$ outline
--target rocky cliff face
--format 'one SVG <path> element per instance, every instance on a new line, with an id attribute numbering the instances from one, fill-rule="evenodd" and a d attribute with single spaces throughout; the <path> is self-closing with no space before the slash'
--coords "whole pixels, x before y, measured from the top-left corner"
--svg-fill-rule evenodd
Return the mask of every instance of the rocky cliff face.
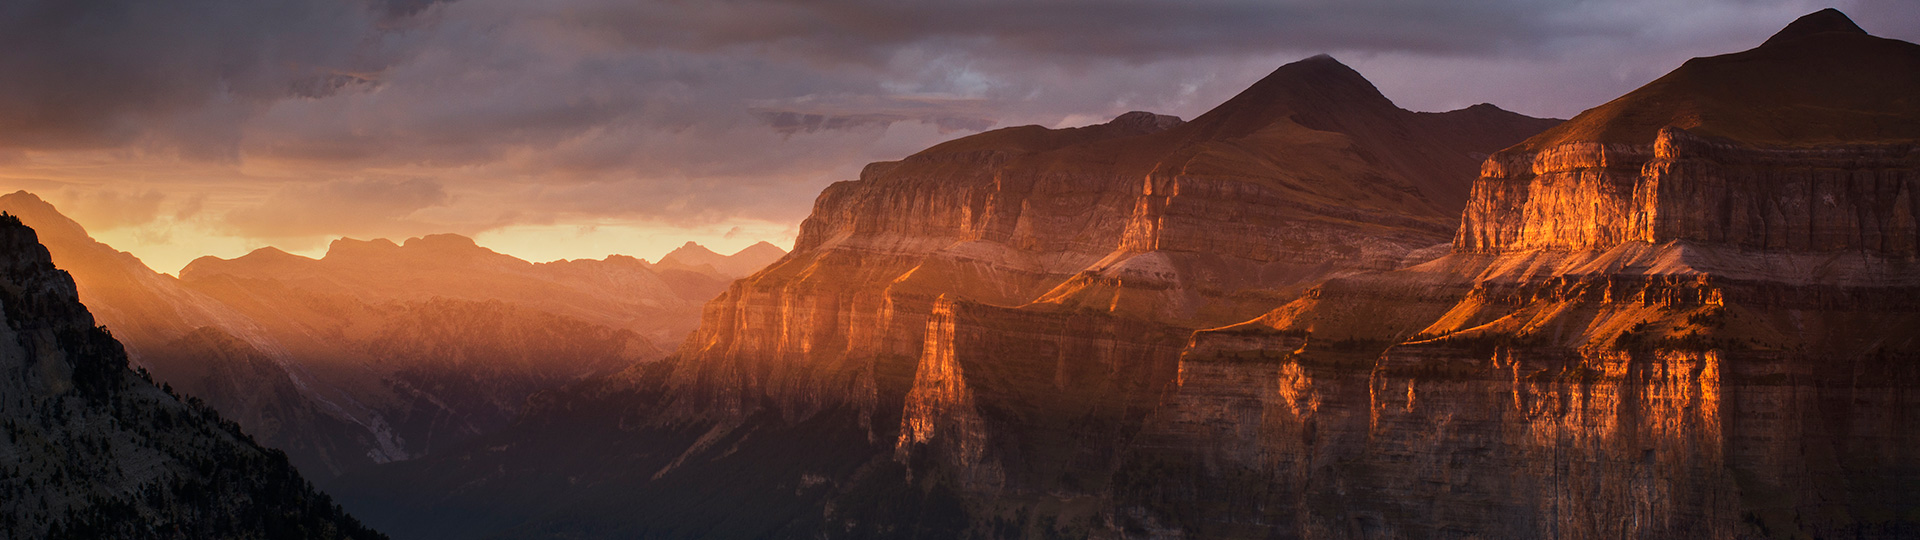
<path id="1" fill-rule="evenodd" d="M 1915 251 L 1915 150 L 1920 141 L 1920 107 L 1907 97 L 1920 85 L 1920 46 L 1867 35 L 1838 11 L 1826 10 L 1801 19 L 1757 48 L 1734 54 L 1694 59 L 1660 79 L 1492 157 L 1484 164 L 1454 244 L 1467 251 L 1604 250 L 1624 242 L 1723 244 L 1749 249 L 1788 251 L 1866 251 L 1888 256 L 1911 256 Z"/>
<path id="2" fill-rule="evenodd" d="M 0 215 L 0 305 L 4 305 L 6 324 L 0 335 L 0 416 L 4 416 L 5 438 L 0 440 L 0 520 L 8 536 L 26 538 L 385 538 L 361 526 L 308 484 L 281 453 L 259 447 L 235 425 L 195 400 L 181 401 L 129 368 L 123 347 L 80 304 L 73 279 L 56 267 L 32 230 L 10 215 Z"/>
<path id="3" fill-rule="evenodd" d="M 1282 535 L 1356 537 L 1467 534 L 1490 538 L 1863 536 L 1889 538 L 1913 534 L 1917 523 L 1909 513 L 1920 493 L 1909 486 L 1920 465 L 1901 419 L 1920 411 L 1909 389 L 1920 383 L 1912 286 L 1808 289 L 1695 275 L 1609 275 L 1510 281 L 1406 275 L 1486 268 L 1486 258 L 1449 269 L 1445 258 L 1424 267 L 1330 283 L 1300 301 L 1249 325 L 1199 333 L 1180 365 L 1181 385 L 1145 425 L 1131 458 L 1118 475 L 1116 526 L 1128 537 L 1172 533 L 1212 537 Z"/>
<path id="4" fill-rule="evenodd" d="M 1118 473 L 1114 527 L 1124 536 L 1206 536 L 1576 538 L 1906 537 L 1920 532 L 1917 441 L 1901 421 L 1920 412 L 1910 389 L 1920 386 L 1920 340 L 1912 222 L 1913 118 L 1906 104 L 1860 97 L 1919 91 L 1913 45 L 1872 38 L 1822 12 L 1802 21 L 1753 52 L 1696 60 L 1654 83 L 1487 160 L 1450 255 L 1402 270 L 1333 279 L 1248 324 L 1198 332 L 1181 363 L 1182 383 L 1143 428 L 1132 458 Z M 1721 101 L 1713 93 L 1736 82 L 1786 75 L 1815 89 L 1763 106 Z M 1840 65 L 1878 65 L 1883 71 L 1817 77 L 1832 65 L 1814 60 L 1863 50 L 1894 51 L 1889 55 L 1839 58 Z M 1642 129 L 1677 103 L 1696 113 L 1662 129 Z M 1839 110 L 1812 120 L 1796 115 L 1825 103 Z M 1732 119 L 1712 112 L 1789 113 Z"/>
<path id="5" fill-rule="evenodd" d="M 1542 250 L 1605 250 L 1626 242 L 1686 241 L 1698 245 L 1728 245 L 1745 249 L 1805 252 L 1867 251 L 1882 256 L 1909 257 L 1920 247 L 1915 218 L 1920 203 L 1913 193 L 1920 188 L 1920 145 L 1898 143 L 1867 145 L 1833 145 L 1810 148 L 1760 148 L 1703 138 L 1673 127 L 1661 131 L 1650 146 L 1572 143 L 1536 152 L 1509 152 L 1489 159 L 1474 187 L 1475 200 L 1467 209 L 1454 245 L 1463 250 L 1491 252 Z"/>
<path id="6" fill-rule="evenodd" d="M 1074 129 L 1010 128 L 948 142 L 899 161 L 869 165 L 858 181 L 835 184 L 821 194 L 789 258 L 740 283 L 709 307 L 701 329 L 680 349 L 688 387 L 717 401 L 699 401 L 689 409 L 743 413 L 764 394 L 801 415 L 832 402 L 871 403 L 877 362 L 922 356 L 927 321 L 937 298 L 1002 306 L 1055 306 L 1151 320 L 1190 328 L 1229 323 L 1257 315 L 1300 284 L 1341 272 L 1396 267 L 1410 252 L 1444 241 L 1465 187 L 1459 172 L 1470 171 L 1484 154 L 1552 124 L 1483 106 L 1435 115 L 1398 109 L 1354 72 L 1330 58 L 1318 57 L 1283 67 L 1242 95 L 1192 122 L 1133 112 L 1107 124 Z"/>
<path id="7" fill-rule="evenodd" d="M 1914 410 L 1901 387 L 1912 383 L 1911 372 L 1896 382 L 1836 389 L 1834 379 L 1765 380 L 1784 368 L 1804 373 L 1804 361 L 1771 356 L 1672 351 L 1636 355 L 1548 356 L 1539 349 L 1510 348 L 1480 355 L 1463 349 L 1392 353 L 1398 374 L 1297 362 L 1223 364 L 1206 358 L 1183 362 L 1183 388 L 1143 437 L 1137 459 L 1122 474 L 1122 528 L 1143 536 L 1161 530 L 1208 537 L 1269 535 L 1355 537 L 1435 536 L 1459 531 L 1490 538 L 1849 536 L 1895 537 L 1911 533 L 1912 490 L 1900 487 L 1914 475 L 1911 440 L 1893 419 Z M 1886 374 L 1896 363 L 1850 362 L 1849 371 Z"/>

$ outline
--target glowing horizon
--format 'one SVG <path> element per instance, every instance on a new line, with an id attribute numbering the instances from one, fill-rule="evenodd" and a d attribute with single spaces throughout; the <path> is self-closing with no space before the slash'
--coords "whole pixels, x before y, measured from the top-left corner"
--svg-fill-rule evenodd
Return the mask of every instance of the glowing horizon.
<path id="1" fill-rule="evenodd" d="M 148 230 L 123 227 L 97 231 L 90 224 L 68 215 L 86 229 L 91 237 L 120 251 L 130 253 L 156 272 L 177 276 L 180 270 L 197 258 L 211 256 L 229 260 L 269 246 L 296 255 L 318 259 L 325 255 L 332 240 L 347 238 L 359 240 L 387 239 L 397 243 L 428 234 L 459 234 L 473 239 L 478 246 L 534 263 L 580 259 L 603 259 L 612 255 L 630 256 L 656 263 L 665 255 L 691 241 L 722 255 L 732 255 L 763 240 L 790 252 L 797 227 L 763 222 L 729 223 L 711 227 L 680 227 L 609 223 L 565 225 L 515 225 L 473 234 L 449 232 L 406 235 L 338 236 L 284 246 L 246 238 L 208 234 L 196 237 L 195 243 L 154 242 Z M 167 224 L 173 234 L 192 234 L 193 225 Z"/>

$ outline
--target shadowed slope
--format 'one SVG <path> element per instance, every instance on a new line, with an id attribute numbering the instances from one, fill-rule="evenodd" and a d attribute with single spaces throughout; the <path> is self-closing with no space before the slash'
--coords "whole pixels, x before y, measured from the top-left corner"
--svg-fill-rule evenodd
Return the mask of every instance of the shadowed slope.
<path id="1" fill-rule="evenodd" d="M 0 305 L 4 305 L 6 324 L 0 333 L 0 415 L 6 420 L 0 445 L 0 530 L 16 538 L 262 538 L 369 539 L 385 537 L 365 528 L 312 488 L 279 452 L 259 447 L 236 426 L 192 398 L 185 404 L 129 369 L 125 352 L 78 301 L 73 279 L 56 267 L 32 230 L 11 216 L 0 216 Z"/>
<path id="2" fill-rule="evenodd" d="M 1843 143 L 1920 142 L 1920 98 L 1913 92 L 1920 87 L 1920 45 L 1868 35 L 1838 11 L 1830 9 L 1804 16 L 1753 50 L 1692 60 L 1661 78 L 1526 141 L 1511 151 L 1532 152 L 1571 142 L 1651 144 L 1661 128 L 1676 127 L 1700 135 L 1762 146 L 1801 146 Z"/>

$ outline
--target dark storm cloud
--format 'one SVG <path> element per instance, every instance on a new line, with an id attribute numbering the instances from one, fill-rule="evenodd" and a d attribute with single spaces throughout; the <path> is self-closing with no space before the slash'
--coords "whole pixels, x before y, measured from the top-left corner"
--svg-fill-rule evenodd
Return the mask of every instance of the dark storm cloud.
<path id="1" fill-rule="evenodd" d="M 1571 2 L 1528 0 L 1209 0 L 1187 1 L 1107 0 L 1064 0 L 1041 2 L 1022 0 L 914 1 L 862 0 L 819 2 L 800 0 L 751 0 L 712 2 L 584 2 L 568 16 L 575 24 L 620 37 L 638 46 L 712 50 L 744 45 L 776 46 L 782 52 L 817 56 L 826 61 L 882 61 L 888 49 L 911 43 L 947 42 L 963 48 L 976 39 L 995 49 L 1076 57 L 1124 58 L 1136 60 L 1266 51 L 1307 46 L 1329 49 L 1390 49 L 1438 52 L 1468 52 L 1529 45 L 1570 34 L 1618 33 L 1625 29 L 1561 18 Z"/>
<path id="2" fill-rule="evenodd" d="M 678 222 L 715 221 L 738 215 L 797 220 L 821 185 L 852 176 L 867 160 L 892 159 L 965 132 L 1026 123 L 1093 123 L 1134 108 L 1195 116 L 1282 63 L 1327 51 L 1358 67 L 1404 106 L 1434 110 L 1491 101 L 1534 114 L 1567 116 L 1651 79 L 1690 56 L 1744 49 L 1815 5 L 1791 0 L 1674 3 L 1656 0 L 1605 3 L 1526 0 L 1406 1 L 1050 1 L 983 0 L 934 2 L 739 0 L 705 2 L 578 0 L 532 3 L 498 0 L 469 0 L 450 6 L 415 58 L 384 75 L 378 92 L 345 92 L 328 99 L 285 102 L 261 118 L 247 148 L 255 155 L 313 166 L 482 168 L 488 173 L 450 186 L 474 189 L 487 182 L 542 185 L 538 196 L 521 198 L 520 216 L 642 216 Z"/>
<path id="3" fill-rule="evenodd" d="M 853 96 L 826 97 L 810 95 L 788 100 L 762 100 L 748 104 L 748 111 L 776 130 L 785 134 L 878 127 L 905 121 L 916 121 L 937 126 L 942 132 L 965 131 L 983 131 L 996 125 L 990 102 L 982 99 L 948 98 L 933 96 L 909 96 L 899 97 Z"/>
<path id="4" fill-rule="evenodd" d="M 369 4 L 350 0 L 84 0 L 14 0 L 0 4 L 0 75 L 8 83 L 0 85 L 0 146 L 36 148 L 107 147 L 127 144 L 154 131 L 177 127 L 201 131 L 181 140 L 167 141 L 197 151 L 217 151 L 237 137 L 235 121 L 244 118 L 246 109 L 290 97 L 325 97 L 345 87 L 367 83 L 389 65 L 402 46 L 392 33 L 405 26 L 404 17 L 421 11 L 427 4 L 419 1 L 389 0 Z"/>

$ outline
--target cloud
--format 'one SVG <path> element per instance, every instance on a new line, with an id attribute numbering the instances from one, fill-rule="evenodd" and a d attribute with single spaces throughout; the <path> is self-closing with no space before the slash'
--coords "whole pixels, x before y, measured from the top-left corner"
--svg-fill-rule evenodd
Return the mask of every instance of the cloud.
<path id="1" fill-rule="evenodd" d="M 749 111 L 776 131 L 786 134 L 882 127 L 901 121 L 915 121 L 936 126 L 944 132 L 963 131 L 979 132 L 993 127 L 997 122 L 987 100 L 934 95 L 871 96 L 828 96 L 808 95 L 789 99 L 759 100 L 747 103 Z"/>
<path id="2" fill-rule="evenodd" d="M 60 207 L 65 215 L 83 224 L 90 230 L 102 231 L 144 225 L 152 222 L 161 215 L 161 205 L 167 196 L 151 189 L 138 192 L 125 192 L 109 189 L 85 189 L 67 188 L 60 192 Z"/>
<path id="3" fill-rule="evenodd" d="M 160 193 L 229 234 L 264 239 L 326 235 L 387 236 L 613 222 L 705 227 L 740 221 L 796 223 L 829 182 L 852 179 L 866 162 L 895 159 L 969 132 L 1028 123 L 1056 127 L 1097 123 L 1130 109 L 1193 118 L 1287 62 L 1327 51 L 1355 68 L 1404 108 L 1440 111 L 1485 102 L 1537 116 L 1567 117 L 1646 83 L 1691 57 L 1751 48 L 1796 16 L 1827 6 L 1815 0 L 1278 0 L 840 1 L 498 0 L 181 0 L 174 2 L 24 0 L 0 4 L 0 155 L 10 170 L 104 186 L 123 194 Z M 1920 16 L 1902 0 L 1835 0 L 1872 33 L 1906 39 L 1920 38 Z M 180 155 L 155 159 L 155 147 Z"/>
<path id="4" fill-rule="evenodd" d="M 37 148 L 92 148 L 124 146 L 142 140 L 199 154 L 227 153 L 238 137 L 238 121 L 265 104 L 284 99 L 325 97 L 348 87 L 369 83 L 403 54 L 405 18 L 421 12 L 430 2 L 391 0 L 371 4 L 350 0 L 245 1 L 241 0 L 179 0 L 163 2 L 136 0 L 15 0 L 0 5 L 0 71 L 10 83 L 0 86 L 0 146 Z"/>
<path id="5" fill-rule="evenodd" d="M 426 179 L 400 180 L 339 180 L 310 185 L 298 184 L 281 188 L 257 205 L 232 210 L 224 216 L 224 224 L 238 236 L 266 239 L 281 239 L 319 236 L 358 235 L 375 236 L 417 234 L 424 224 L 408 218 L 422 209 L 447 204 L 449 197 L 442 184 Z"/>

